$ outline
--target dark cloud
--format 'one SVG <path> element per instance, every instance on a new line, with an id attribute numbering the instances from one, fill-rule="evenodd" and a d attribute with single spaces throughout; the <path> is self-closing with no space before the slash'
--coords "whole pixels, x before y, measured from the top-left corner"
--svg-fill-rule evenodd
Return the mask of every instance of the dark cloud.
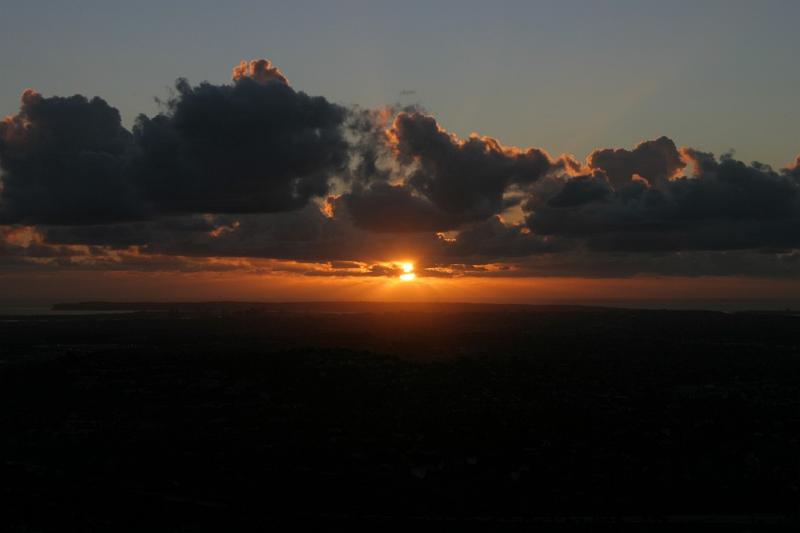
<path id="1" fill-rule="evenodd" d="M 604 200 L 612 191 L 604 174 L 600 173 L 596 173 L 592 175 L 577 176 L 564 182 L 563 186 L 556 194 L 549 198 L 547 205 L 554 207 L 572 207 L 581 205 L 592 202 Z"/>
<path id="2" fill-rule="evenodd" d="M 55 244 L 72 244 L 106 246 L 113 248 L 127 248 L 133 246 L 146 246 L 172 236 L 183 238 L 198 234 L 209 234 L 222 226 L 217 226 L 209 218 L 195 215 L 182 217 L 166 217 L 151 221 L 110 224 L 100 224 L 76 226 L 43 226 L 39 228 L 48 243 Z"/>
<path id="3" fill-rule="evenodd" d="M 82 96 L 44 98 L 33 90 L 25 90 L 19 113 L 0 122 L 0 168 L 2 172 L 2 191 L 0 195 L 0 220 L 9 223 L 42 223 L 75 224 L 117 221 L 141 217 L 143 208 L 127 171 L 133 151 L 130 134 L 121 124 L 119 112 L 100 98 L 88 99 Z"/>
<path id="4" fill-rule="evenodd" d="M 800 156 L 798 156 L 795 161 L 793 165 L 786 170 L 787 174 L 791 176 L 796 180 L 800 181 Z"/>
<path id="5" fill-rule="evenodd" d="M 561 160 L 554 160 L 543 150 L 532 148 L 525 150 L 504 146 L 491 137 L 472 136 L 464 140 L 459 139 L 439 126 L 435 119 L 425 114 L 403 112 L 397 116 L 389 133 L 389 140 L 401 162 L 415 166 L 407 180 L 408 186 L 431 201 L 440 210 L 465 222 L 485 219 L 500 212 L 508 206 L 504 195 L 511 186 L 525 186 L 552 172 L 564 169 L 565 163 Z"/>
<path id="6" fill-rule="evenodd" d="M 121 124 L 119 112 L 100 98 L 88 99 L 82 96 L 45 98 L 30 89 L 23 94 L 21 112 L 0 122 L 0 166 L 3 172 L 3 188 L 0 197 L 0 223 L 95 224 L 177 213 L 249 213 L 289 211 L 303 207 L 312 198 L 326 195 L 332 175 L 345 169 L 350 156 L 345 127 L 349 111 L 320 97 L 312 97 L 291 88 L 280 71 L 265 60 L 243 62 L 234 71 L 234 82 L 229 85 L 200 84 L 194 87 L 185 80 L 178 80 L 175 95 L 166 102 L 164 112 L 154 117 L 139 116 L 132 135 Z"/>
<path id="7" fill-rule="evenodd" d="M 461 218 L 440 209 L 429 200 L 416 194 L 408 187 L 400 185 L 394 186 L 384 182 L 378 182 L 366 188 L 356 188 L 338 198 L 336 204 L 344 207 L 352 218 L 356 226 L 369 231 L 388 233 L 450 230 L 462 224 Z"/>
<path id="8" fill-rule="evenodd" d="M 242 257 L 336 263 L 336 268 L 351 268 L 364 262 L 384 262 L 407 258 L 420 264 L 481 263 L 509 257 L 519 257 L 556 250 L 556 241 L 534 235 L 523 225 L 509 226 L 496 217 L 466 226 L 455 239 L 431 232 L 403 233 L 377 233 L 363 230 L 354 225 L 348 216 L 329 218 L 313 205 L 298 211 L 282 213 L 250 215 L 184 216 L 168 217 L 149 222 L 75 227 L 49 226 L 39 228 L 44 241 L 52 245 L 79 244 L 85 246 L 104 246 L 114 249 L 140 248 L 144 253 L 198 257 Z"/>
<path id="9" fill-rule="evenodd" d="M 483 263 L 556 251 L 561 246 L 557 240 L 533 234 L 525 225 L 509 225 L 503 222 L 500 217 L 495 216 L 484 221 L 473 224 L 460 231 L 455 239 L 448 243 L 444 251 L 444 256 L 450 263 L 474 262 Z"/>
<path id="10" fill-rule="evenodd" d="M 787 277 L 800 272 L 800 159 L 785 170 L 681 147 L 666 137 L 643 142 L 632 149 L 597 149 L 588 156 L 585 166 L 570 156 L 554 158 L 541 149 L 504 146 L 495 139 L 474 134 L 464 140 L 447 131 L 421 109 L 393 106 L 372 110 L 347 108 L 293 89 L 282 71 L 265 59 L 238 64 L 230 84 L 177 82 L 174 94 L 156 117 L 139 116 L 132 133 L 122 127 L 118 111 L 99 98 L 42 96 L 26 90 L 19 113 L 0 122 L 0 255 L 3 268 L 174 269 L 259 269 L 253 262 L 282 261 L 284 269 L 316 276 L 397 276 L 397 259 L 415 260 L 420 277 L 547 275 L 613 276 L 643 273 L 693 275 L 744 274 Z"/>
<path id="11" fill-rule="evenodd" d="M 658 186 L 683 169 L 686 165 L 674 143 L 671 139 L 662 136 L 658 139 L 642 142 L 632 150 L 620 149 L 602 149 L 593 151 L 587 158 L 588 166 L 605 172 L 610 182 L 615 188 L 624 185 L 637 175 L 649 181 L 651 185 Z"/>
<path id="12" fill-rule="evenodd" d="M 525 206 L 529 213 L 527 221 L 532 231 L 542 235 L 565 236 L 582 240 L 592 249 L 631 251 L 659 251 L 791 248 L 800 247 L 800 183 L 793 175 L 793 170 L 776 171 L 757 162 L 749 165 L 725 155 L 718 161 L 709 154 L 693 151 L 685 151 L 696 169 L 694 176 L 673 179 L 656 188 L 641 182 L 633 181 L 609 191 L 603 173 L 560 181 L 561 187 L 549 198 L 533 198 Z M 595 198 L 585 192 L 597 190 Z"/>
<path id="13" fill-rule="evenodd" d="M 166 102 L 167 111 L 152 118 L 140 116 L 134 128 L 135 141 L 142 154 L 136 168 L 147 198 L 159 213 L 255 213 L 287 211 L 301 208 L 313 197 L 326 195 L 331 177 L 346 167 L 348 160 L 348 147 L 344 130 L 347 111 L 321 97 L 311 97 L 290 87 L 283 76 L 269 66 L 251 62 L 231 86 L 205 83 L 193 86 L 183 79 L 176 84 L 176 95 Z"/>
<path id="14" fill-rule="evenodd" d="M 441 241 L 437 235 L 432 233 L 400 234 L 380 234 L 368 232 L 355 227 L 347 217 L 329 219 L 313 204 L 297 211 L 266 214 L 196 216 L 175 216 L 139 223 L 70 227 L 51 226 L 39 228 L 46 242 L 54 244 L 76 243 L 95 246 L 104 245 L 119 248 L 138 246 L 147 253 L 180 255 L 198 257 L 247 257 L 318 262 L 339 261 L 387 261 L 412 254 L 430 258 L 440 254 Z"/>
<path id="15" fill-rule="evenodd" d="M 759 251 L 743 250 L 669 252 L 641 252 L 635 253 L 590 251 L 583 249 L 574 249 L 556 253 L 536 255 L 518 260 L 508 272 L 489 272 L 483 275 L 495 275 L 527 277 L 627 278 L 639 275 L 650 276 L 675 276 L 686 277 L 709 276 L 752 276 L 766 278 L 797 279 L 800 274 L 800 252 L 764 253 Z"/>

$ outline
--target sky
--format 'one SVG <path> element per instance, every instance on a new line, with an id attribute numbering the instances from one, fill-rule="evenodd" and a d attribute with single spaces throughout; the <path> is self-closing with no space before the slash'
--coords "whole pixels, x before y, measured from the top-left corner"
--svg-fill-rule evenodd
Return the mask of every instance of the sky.
<path id="1" fill-rule="evenodd" d="M 679 285 L 698 298 L 797 298 L 800 269 L 800 173 L 794 160 L 800 154 L 796 23 L 800 5 L 794 1 L 706 2 L 241 2 L 0 2 L 0 115 L 7 117 L 0 128 L 0 288 L 17 298 L 43 295 L 41 276 L 66 282 L 49 290 L 60 298 L 136 296 L 129 287 L 153 287 L 153 278 L 180 280 L 187 290 L 153 290 L 154 294 L 184 298 L 252 293 L 258 299 L 394 298 L 498 300 L 609 298 L 631 299 L 647 284 L 650 297 L 669 299 Z M 395 283 L 404 263 L 413 263 L 418 278 L 386 293 Z M 228 279 L 223 291 L 199 280 Z"/>

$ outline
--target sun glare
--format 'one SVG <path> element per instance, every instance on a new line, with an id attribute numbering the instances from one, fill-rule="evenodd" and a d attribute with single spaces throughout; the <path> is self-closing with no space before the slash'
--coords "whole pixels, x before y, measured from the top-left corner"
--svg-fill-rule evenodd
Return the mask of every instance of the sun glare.
<path id="1" fill-rule="evenodd" d="M 401 266 L 403 273 L 398 277 L 403 281 L 411 281 L 415 279 L 416 275 L 414 272 L 414 265 L 411 263 L 403 263 L 399 266 Z"/>

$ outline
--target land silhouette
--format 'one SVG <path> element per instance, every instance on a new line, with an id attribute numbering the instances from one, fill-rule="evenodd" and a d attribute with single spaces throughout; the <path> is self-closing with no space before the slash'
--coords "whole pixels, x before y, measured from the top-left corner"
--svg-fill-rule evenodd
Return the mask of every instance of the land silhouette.
<path id="1" fill-rule="evenodd" d="M 144 529 L 197 531 L 266 526 L 286 523 L 424 527 L 483 523 L 498 528 L 606 528 L 610 530 L 777 530 L 796 526 L 800 509 L 800 319 L 795 312 L 749 312 L 663 311 L 571 306 L 359 303 L 254 303 L 250 302 L 150 303 L 89 302 L 54 306 L 81 314 L 0 317 L 0 454 L 0 478 L 4 523 L 13 531 L 140 531 Z"/>

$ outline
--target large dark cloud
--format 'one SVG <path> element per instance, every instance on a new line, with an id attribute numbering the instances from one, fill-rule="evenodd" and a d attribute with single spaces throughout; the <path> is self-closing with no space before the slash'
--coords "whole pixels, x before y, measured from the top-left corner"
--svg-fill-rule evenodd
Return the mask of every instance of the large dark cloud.
<path id="1" fill-rule="evenodd" d="M 409 186 L 429 199 L 432 203 L 445 212 L 460 217 L 465 220 L 482 220 L 500 212 L 507 206 L 504 202 L 504 194 L 512 185 L 525 186 L 556 170 L 563 169 L 563 162 L 554 160 L 544 151 L 534 148 L 523 150 L 503 146 L 491 137 L 472 136 L 464 140 L 459 139 L 439 126 L 434 118 L 420 113 L 400 113 L 395 120 L 390 133 L 390 139 L 400 159 L 405 162 L 418 165 L 408 178 Z"/>
<path id="2" fill-rule="evenodd" d="M 800 247 L 800 182 L 791 170 L 776 171 L 759 163 L 749 165 L 725 155 L 718 161 L 710 154 L 686 150 L 684 155 L 697 168 L 695 176 L 685 176 L 666 181 L 658 188 L 641 181 L 631 181 L 611 191 L 603 173 L 569 179 L 560 179 L 555 194 L 536 196 L 526 204 L 528 225 L 534 233 L 580 239 L 593 249 L 630 251 L 661 251 L 790 248 Z"/>
<path id="3" fill-rule="evenodd" d="M 121 125 L 119 112 L 100 98 L 46 97 L 26 90 L 19 113 L 0 122 L 0 251 L 5 268 L 52 264 L 60 268 L 162 268 L 198 269 L 205 258 L 227 258 L 225 263 L 209 262 L 209 268 L 236 268 L 238 258 L 314 264 L 313 275 L 396 275 L 398 258 L 414 259 L 421 275 L 632 275 L 638 273 L 800 275 L 800 160 L 783 170 L 677 146 L 666 136 L 641 143 L 632 149 L 597 149 L 582 164 L 569 156 L 551 157 L 542 149 L 509 147 L 488 136 L 457 137 L 419 109 L 386 108 L 371 110 L 344 107 L 293 89 L 284 73 L 265 59 L 238 64 L 229 84 L 177 82 L 174 93 L 156 117 L 139 116 L 131 133 Z"/>
<path id="4" fill-rule="evenodd" d="M 135 218 L 142 215 L 143 208 L 128 170 L 133 151 L 131 135 L 121 124 L 119 112 L 99 98 L 88 99 L 82 96 L 46 98 L 31 90 L 25 90 L 19 113 L 0 122 L 0 168 L 2 172 L 2 191 L 0 195 L 0 221 L 19 223 L 44 223 L 75 224 L 105 222 Z"/>
<path id="5" fill-rule="evenodd" d="M 0 167 L 3 173 L 3 188 L 0 197 L 0 223 L 92 224 L 178 213 L 259 213 L 286 211 L 301 208 L 312 198 L 326 195 L 333 175 L 346 169 L 350 156 L 346 133 L 347 110 L 320 97 L 311 97 L 290 87 L 284 75 L 265 60 L 242 63 L 235 71 L 233 84 L 214 85 L 206 82 L 193 87 L 185 80 L 178 80 L 174 96 L 165 102 L 165 111 L 154 117 L 139 116 L 132 134 L 121 125 L 119 112 L 101 99 L 79 96 L 45 98 L 30 89 L 23 94 L 21 112 L 0 122 Z"/>
<path id="6" fill-rule="evenodd" d="M 463 140 L 443 129 L 433 117 L 416 110 L 403 110 L 397 114 L 393 122 L 375 134 L 375 129 L 362 128 L 370 134 L 357 147 L 361 156 L 354 187 L 340 199 L 358 227 L 377 232 L 441 231 L 460 228 L 472 223 L 486 220 L 519 202 L 519 195 L 511 194 L 554 172 L 563 172 L 579 164 L 566 156 L 555 160 L 542 150 L 534 148 L 525 150 L 504 146 L 493 138 L 475 135 Z M 391 156 L 392 169 L 377 164 L 388 152 Z M 392 183 L 388 182 L 394 177 L 398 178 Z"/>
<path id="7" fill-rule="evenodd" d="M 161 213 L 250 213 L 287 211 L 302 207 L 313 197 L 326 195 L 332 175 L 344 169 L 348 161 L 348 148 L 344 131 L 347 110 L 320 97 L 311 97 L 290 87 L 283 76 L 258 62 L 247 72 L 237 72 L 233 85 L 216 85 L 205 83 L 195 86 L 182 79 L 176 85 L 177 94 L 166 103 L 167 110 L 153 118 L 140 116 L 134 129 L 135 140 L 142 153 L 137 167 L 146 197 Z"/>

